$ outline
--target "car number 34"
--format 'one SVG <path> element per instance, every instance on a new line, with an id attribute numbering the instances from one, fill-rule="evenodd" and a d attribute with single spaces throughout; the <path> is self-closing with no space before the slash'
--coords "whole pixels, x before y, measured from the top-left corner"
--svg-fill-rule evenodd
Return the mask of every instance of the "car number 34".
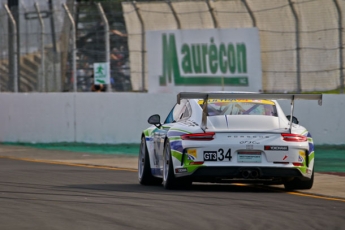
<path id="1" fill-rule="evenodd" d="M 231 149 L 228 149 L 227 151 L 221 148 L 217 150 L 219 151 L 204 151 L 203 154 L 204 161 L 231 161 L 232 156 L 231 155 Z"/>

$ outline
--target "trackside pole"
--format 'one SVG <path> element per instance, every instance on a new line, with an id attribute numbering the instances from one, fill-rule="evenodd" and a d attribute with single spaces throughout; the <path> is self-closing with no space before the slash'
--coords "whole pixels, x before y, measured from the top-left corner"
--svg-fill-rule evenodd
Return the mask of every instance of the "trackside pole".
<path id="1" fill-rule="evenodd" d="M 39 5 L 37 2 L 34 3 L 38 17 L 40 22 L 41 28 L 41 65 L 41 70 L 40 83 L 40 87 L 39 91 L 44 92 L 46 92 L 46 88 L 45 73 L 45 63 L 44 44 L 44 38 L 45 28 L 43 20 L 40 12 Z"/>
<path id="2" fill-rule="evenodd" d="M 18 93 L 18 65 L 16 55 L 18 55 L 18 47 L 16 47 L 15 51 L 14 49 L 14 54 L 12 58 L 14 64 L 13 65 L 13 70 L 14 92 Z M 18 43 L 14 41 L 17 39 L 17 27 L 16 22 L 7 4 L 3 4 L 6 11 L 11 22 L 13 30 L 13 40 L 14 40 L 13 44 L 17 44 Z"/>
<path id="3" fill-rule="evenodd" d="M 110 68 L 110 42 L 109 27 L 109 23 L 107 19 L 102 6 L 101 3 L 97 3 L 97 5 L 100 15 L 101 13 L 102 20 L 104 24 L 105 36 L 104 35 L 105 43 L 105 55 L 107 66 L 107 71 L 109 78 L 109 82 L 107 90 L 107 92 L 111 92 L 112 90 L 111 91 Z"/>
<path id="4" fill-rule="evenodd" d="M 76 92 L 77 92 L 77 76 L 76 71 L 77 73 L 76 62 L 76 50 L 77 52 L 76 43 L 76 26 L 73 18 L 66 4 L 67 3 L 63 3 L 62 5 L 67 14 L 70 21 L 72 25 L 72 40 L 73 46 L 72 59 L 73 71 L 72 69 L 73 87 L 73 91 Z"/>

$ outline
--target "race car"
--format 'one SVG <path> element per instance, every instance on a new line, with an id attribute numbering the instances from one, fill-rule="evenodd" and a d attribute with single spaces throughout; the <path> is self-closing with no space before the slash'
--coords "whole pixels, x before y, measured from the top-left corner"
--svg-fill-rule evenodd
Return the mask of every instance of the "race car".
<path id="1" fill-rule="evenodd" d="M 138 178 L 141 185 L 159 185 L 163 183 L 164 188 L 173 189 L 190 186 L 194 182 L 229 183 L 239 182 L 244 183 L 277 184 L 283 184 L 286 190 L 305 189 L 311 189 L 314 181 L 314 144 L 310 132 L 304 127 L 298 124 L 298 119 L 293 114 L 295 100 L 317 100 L 320 106 L 322 102 L 322 94 L 271 94 L 249 93 L 219 92 L 182 92 L 177 95 L 177 102 L 162 124 L 159 114 L 155 114 L 149 117 L 148 122 L 151 126 L 142 132 L 138 163 Z M 286 116 L 276 100 L 283 99 L 291 100 L 291 115 Z"/>

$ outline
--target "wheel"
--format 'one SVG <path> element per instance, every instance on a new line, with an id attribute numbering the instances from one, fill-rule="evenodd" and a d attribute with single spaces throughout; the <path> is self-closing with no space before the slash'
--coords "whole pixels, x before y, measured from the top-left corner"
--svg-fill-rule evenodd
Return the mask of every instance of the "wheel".
<path id="1" fill-rule="evenodd" d="M 157 178 L 152 175 L 151 170 L 149 156 L 146 144 L 145 137 L 142 137 L 139 153 L 138 162 L 138 179 L 140 184 L 145 185 L 159 185 L 162 183 L 162 179 L 161 178 Z"/>
<path id="2" fill-rule="evenodd" d="M 166 141 L 164 149 L 163 158 L 163 185 L 165 189 L 174 189 L 177 187 L 176 184 L 177 183 L 173 170 L 173 165 L 172 161 L 171 150 L 169 141 Z"/>
<path id="3" fill-rule="evenodd" d="M 292 180 L 284 183 L 284 186 L 287 191 L 302 189 L 301 190 L 307 189 L 311 189 L 313 185 L 314 179 L 314 170 L 313 170 L 311 179 L 303 181 L 297 178 L 295 178 Z"/>
<path id="4" fill-rule="evenodd" d="M 192 183 L 192 181 L 189 177 L 176 178 L 174 174 L 174 169 L 172 159 L 171 150 L 169 141 L 166 141 L 165 148 L 164 146 L 163 163 L 163 185 L 165 189 L 181 189 L 190 187 Z"/>

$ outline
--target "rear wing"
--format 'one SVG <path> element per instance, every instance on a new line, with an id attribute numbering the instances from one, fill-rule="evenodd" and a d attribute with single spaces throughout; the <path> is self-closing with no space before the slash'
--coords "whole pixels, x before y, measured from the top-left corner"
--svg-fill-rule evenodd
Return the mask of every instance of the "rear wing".
<path id="1" fill-rule="evenodd" d="M 294 100 L 317 100 L 319 105 L 322 106 L 322 94 L 272 94 L 250 93 L 238 93 L 216 92 L 203 93 L 201 92 L 182 92 L 177 95 L 177 103 L 180 104 L 181 99 L 204 99 L 203 106 L 203 111 L 202 118 L 201 127 L 204 131 L 206 128 L 207 120 L 206 120 L 208 112 L 207 109 L 207 101 L 210 99 L 255 99 L 278 100 L 283 99 L 287 100 L 291 100 L 291 111 L 290 126 L 289 131 L 291 132 L 293 114 L 294 110 Z"/>

